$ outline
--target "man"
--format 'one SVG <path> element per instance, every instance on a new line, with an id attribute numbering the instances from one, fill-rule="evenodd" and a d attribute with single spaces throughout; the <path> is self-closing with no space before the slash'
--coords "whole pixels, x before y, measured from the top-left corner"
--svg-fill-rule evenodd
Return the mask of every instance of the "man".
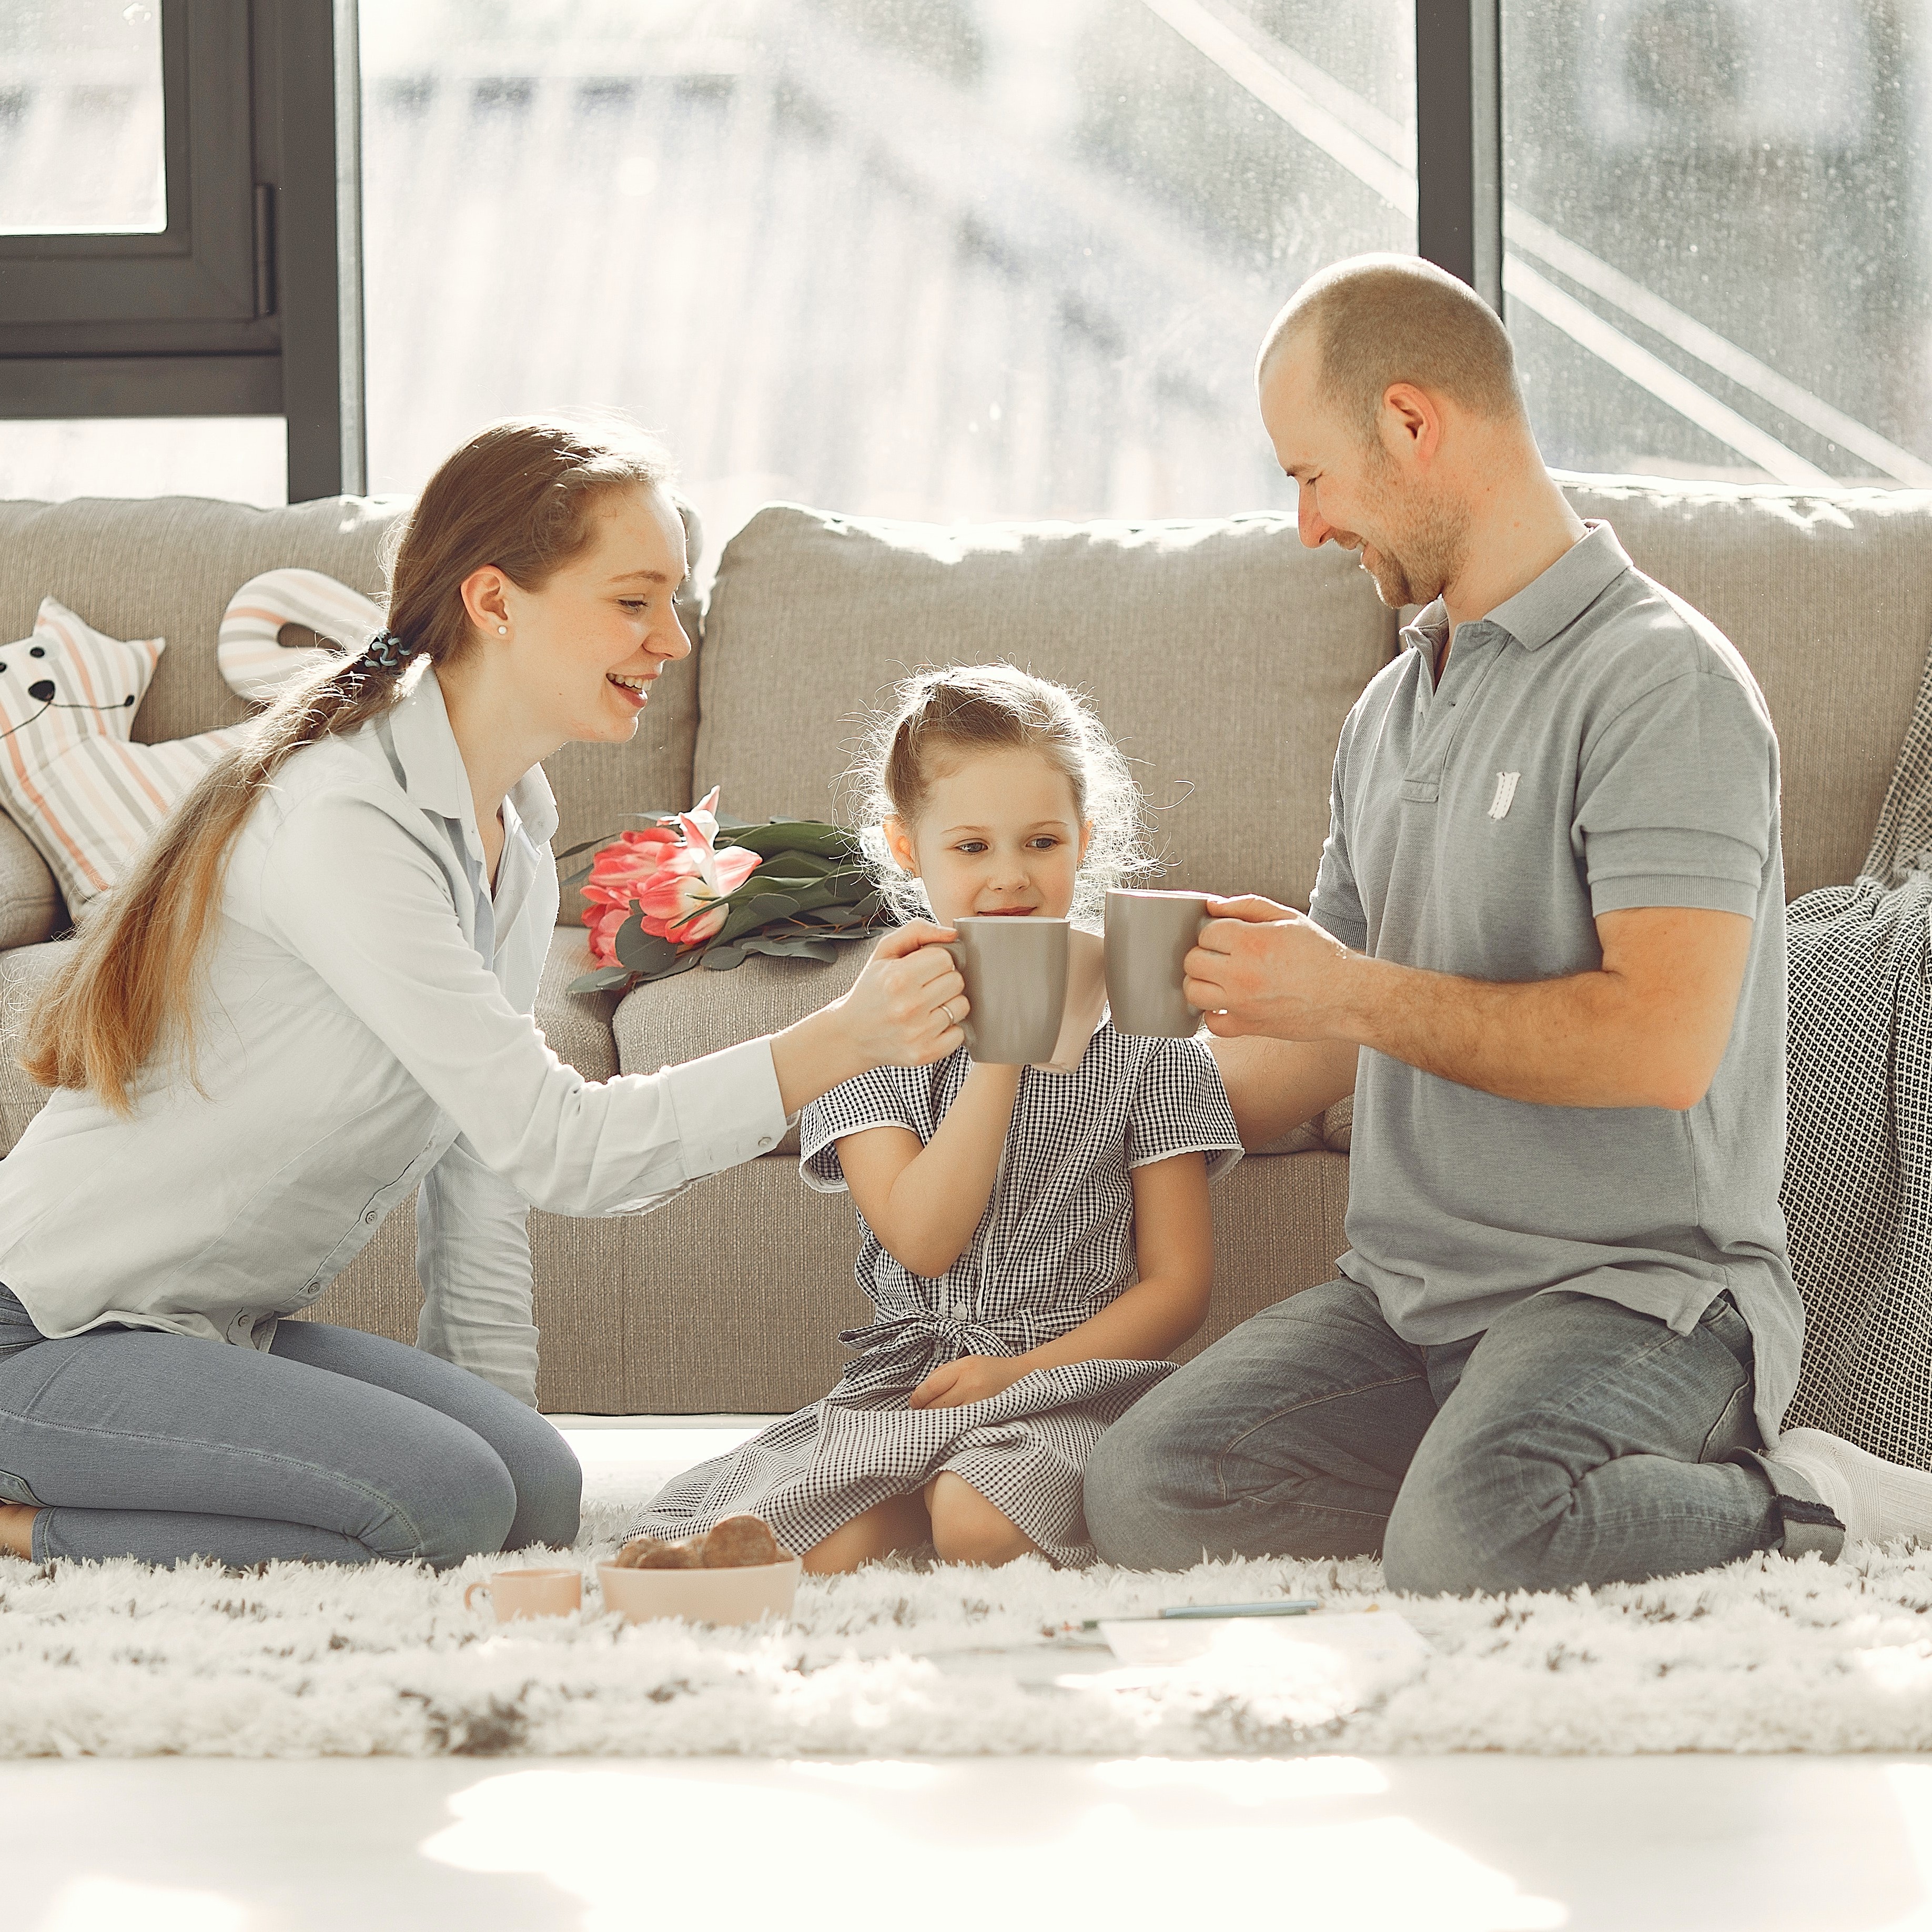
<path id="1" fill-rule="evenodd" d="M 1501 322 L 1462 284 L 1416 259 L 1364 256 L 1316 276 L 1276 318 L 1257 369 L 1263 422 L 1299 496 L 1301 541 L 1355 550 L 1389 606 L 1426 605 L 1346 722 L 1335 764 L 1331 825 L 1307 916 L 1258 898 L 1222 902 L 1186 963 L 1188 998 L 1205 1010 L 1245 1141 L 1258 1145 L 1354 1093 L 1348 1251 L 1336 1280 L 1264 1310 L 1166 1380 L 1103 1438 L 1086 1478 L 1089 1526 L 1104 1557 L 1126 1565 L 1178 1568 L 1208 1556 L 1382 1554 L 1390 1584 L 1414 1592 L 1561 1588 L 1689 1571 L 1766 1550 L 1834 1557 L 1845 1541 L 1932 1531 L 1932 1476 L 1892 1467 L 1819 1431 L 1778 1432 L 1798 1368 L 1802 1326 L 1778 1198 L 1784 1149 L 1786 961 L 1777 743 L 1762 698 L 1743 660 L 1708 621 L 1634 568 L 1607 525 L 1583 525 L 1542 466 Z"/>

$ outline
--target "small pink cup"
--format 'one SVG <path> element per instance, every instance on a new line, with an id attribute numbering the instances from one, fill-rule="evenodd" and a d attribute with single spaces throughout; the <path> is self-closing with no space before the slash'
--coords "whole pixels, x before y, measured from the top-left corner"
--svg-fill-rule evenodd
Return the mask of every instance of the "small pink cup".
<path id="1" fill-rule="evenodd" d="M 583 1574 L 576 1569 L 538 1568 L 501 1570 L 470 1585 L 465 1593 L 464 1607 L 469 1609 L 478 1592 L 488 1593 L 498 1622 L 567 1615 L 581 1608 Z"/>

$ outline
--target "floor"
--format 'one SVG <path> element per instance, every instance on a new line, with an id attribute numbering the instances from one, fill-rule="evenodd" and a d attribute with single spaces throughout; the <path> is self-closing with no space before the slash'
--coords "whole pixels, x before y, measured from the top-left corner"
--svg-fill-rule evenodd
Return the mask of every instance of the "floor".
<path id="1" fill-rule="evenodd" d="M 1534 1932 L 1557 1927 L 1653 1932 L 1932 1932 L 1932 1760 L 1688 1757 L 1586 1760 L 1470 1757 L 1202 1761 L 1042 1760 L 869 1762 L 701 1761 L 45 1761 L 0 1765 L 9 1932 L 388 1932 L 608 1931 L 688 1920 L 710 1932 L 824 1923 L 944 1932 L 970 1924 L 1175 1928 L 1217 1921 L 1372 1932 Z M 635 1495 L 637 1483 L 730 1447 L 758 1418 L 558 1418 L 585 1461 L 588 1498 Z"/>
<path id="2" fill-rule="evenodd" d="M 989 1924 L 1180 1928 L 1211 1923 L 1384 1932 L 1526 1932 L 1552 1927 L 1654 1932 L 1862 1932 L 1932 1928 L 1932 1764 L 1879 1760 L 1704 1759 L 1562 1761 L 1468 1758 L 1202 1762 L 1040 1760 L 906 1762 L 326 1761 L 263 1765 L 224 1761 L 29 1762 L 0 1766 L 9 1932 L 602 1932 L 689 1923 L 710 1932 L 824 1923 L 943 1932 Z"/>

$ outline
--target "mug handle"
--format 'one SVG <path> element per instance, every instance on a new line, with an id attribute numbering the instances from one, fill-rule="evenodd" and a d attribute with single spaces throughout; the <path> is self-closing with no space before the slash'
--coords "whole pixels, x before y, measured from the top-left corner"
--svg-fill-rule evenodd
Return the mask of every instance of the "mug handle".
<path id="1" fill-rule="evenodd" d="M 471 1607 L 474 1597 L 478 1591 L 490 1591 L 492 1580 L 487 1578 L 472 1582 L 466 1590 L 464 1601 L 464 1606 L 466 1612 Z"/>

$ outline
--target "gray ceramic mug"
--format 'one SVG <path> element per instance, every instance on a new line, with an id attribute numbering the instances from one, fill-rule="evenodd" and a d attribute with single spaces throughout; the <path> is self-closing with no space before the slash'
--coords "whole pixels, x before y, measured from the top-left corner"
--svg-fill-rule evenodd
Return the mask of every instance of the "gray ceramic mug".
<path id="1" fill-rule="evenodd" d="M 1208 920 L 1208 894 L 1116 889 L 1106 896 L 1105 936 L 1106 985 L 1112 1024 L 1118 1033 L 1140 1036 L 1189 1037 L 1198 1030 L 1202 1015 L 1184 997 L 1183 962 Z"/>
<path id="2" fill-rule="evenodd" d="M 959 939 L 947 948 L 962 973 L 971 1010 L 962 1023 L 968 1049 L 974 1060 L 990 1064 L 1025 1065 L 1050 1061 L 1058 1043 L 1066 994 L 1070 946 L 1068 920 L 1035 916 L 968 916 L 952 921 Z"/>

